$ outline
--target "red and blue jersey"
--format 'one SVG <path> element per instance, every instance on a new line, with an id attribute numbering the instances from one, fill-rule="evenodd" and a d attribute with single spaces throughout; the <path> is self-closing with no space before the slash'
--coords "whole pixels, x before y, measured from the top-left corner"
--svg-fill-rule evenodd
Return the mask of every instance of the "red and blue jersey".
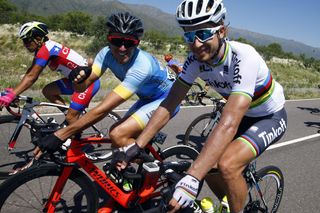
<path id="1" fill-rule="evenodd" d="M 60 72 L 67 78 L 70 72 L 70 71 L 78 66 L 86 66 L 88 61 L 75 51 L 58 43 L 51 40 L 47 40 L 43 45 L 35 54 L 35 64 L 40 65 L 38 66 L 44 67 L 48 66 L 51 70 L 54 70 Z"/>
<path id="2" fill-rule="evenodd" d="M 47 66 L 52 70 L 57 71 L 67 77 L 56 81 L 56 83 L 60 89 L 62 95 L 72 95 L 71 99 L 70 108 L 75 109 L 73 110 L 81 111 L 88 106 L 93 96 L 96 94 L 100 87 L 100 79 L 97 80 L 87 88 L 84 92 L 80 93 L 74 91 L 72 83 L 68 78 L 70 71 L 78 66 L 87 66 L 87 60 L 75 51 L 58 43 L 51 40 L 47 40 L 42 46 L 35 54 L 34 62 L 43 68 Z"/>

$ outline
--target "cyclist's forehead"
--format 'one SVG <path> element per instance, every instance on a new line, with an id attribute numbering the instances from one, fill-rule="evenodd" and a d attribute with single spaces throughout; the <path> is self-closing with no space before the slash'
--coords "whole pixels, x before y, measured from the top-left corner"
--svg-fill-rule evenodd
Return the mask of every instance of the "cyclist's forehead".
<path id="1" fill-rule="evenodd" d="M 212 28 L 215 26 L 211 23 L 203 23 L 205 24 L 201 24 L 196 26 L 189 27 L 185 27 L 183 28 L 185 32 L 195 31 L 198 30 L 208 28 Z"/>

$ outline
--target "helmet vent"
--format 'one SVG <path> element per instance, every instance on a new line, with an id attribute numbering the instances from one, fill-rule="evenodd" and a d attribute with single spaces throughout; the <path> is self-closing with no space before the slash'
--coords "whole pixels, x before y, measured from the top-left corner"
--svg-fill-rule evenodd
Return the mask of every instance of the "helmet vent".
<path id="1" fill-rule="evenodd" d="M 209 0 L 209 1 L 206 8 L 206 12 L 210 11 L 214 4 L 214 0 Z"/>
<path id="2" fill-rule="evenodd" d="M 196 10 L 196 14 L 199 14 L 201 11 L 203 3 L 203 0 L 199 0 L 197 6 Z"/>
<path id="3" fill-rule="evenodd" d="M 188 7 L 188 16 L 191 17 L 192 16 L 192 12 L 193 4 L 192 2 L 189 2 Z"/>
<path id="4" fill-rule="evenodd" d="M 214 14 L 215 15 L 221 11 L 221 5 L 220 3 L 216 10 Z"/>
<path id="5" fill-rule="evenodd" d="M 181 16 L 184 17 L 185 16 L 185 12 L 186 2 L 183 2 L 181 9 Z"/>

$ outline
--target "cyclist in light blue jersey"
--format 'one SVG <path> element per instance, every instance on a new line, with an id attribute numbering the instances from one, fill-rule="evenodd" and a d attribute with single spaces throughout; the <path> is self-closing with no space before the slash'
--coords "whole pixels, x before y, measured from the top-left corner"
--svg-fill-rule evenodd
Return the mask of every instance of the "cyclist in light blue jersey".
<path id="1" fill-rule="evenodd" d="M 166 97 L 173 83 L 168 72 L 155 57 L 137 47 L 143 34 L 144 30 L 141 20 L 126 12 L 111 15 L 106 24 L 109 30 L 107 38 L 109 46 L 102 49 L 97 55 L 92 66 L 92 70 L 87 70 L 77 69 L 73 70 L 75 88 L 80 91 L 84 89 L 93 82 L 99 78 L 108 69 L 122 82 L 109 93 L 108 93 L 102 102 L 82 117 L 75 123 L 47 137 L 39 143 L 40 149 L 51 152 L 55 151 L 62 142 L 72 135 L 86 128 L 100 120 L 104 117 L 112 110 L 127 100 L 135 94 L 140 98 L 129 110 L 121 121 L 114 125 L 109 134 L 114 147 L 120 147 L 132 144 L 144 128 L 149 120 L 153 112 Z M 179 111 L 179 105 L 174 111 L 173 116 Z M 136 150 L 140 149 L 137 145 Z"/>

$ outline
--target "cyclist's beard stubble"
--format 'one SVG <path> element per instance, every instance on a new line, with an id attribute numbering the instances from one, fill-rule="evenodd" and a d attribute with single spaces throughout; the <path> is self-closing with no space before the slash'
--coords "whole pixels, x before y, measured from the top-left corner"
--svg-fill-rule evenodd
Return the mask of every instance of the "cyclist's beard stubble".
<path id="1" fill-rule="evenodd" d="M 198 61 L 205 62 L 211 62 L 212 60 L 212 58 L 215 54 L 218 48 L 218 42 L 216 42 L 215 37 L 214 38 L 203 43 L 196 39 L 193 44 L 190 44 L 189 47 Z"/>

